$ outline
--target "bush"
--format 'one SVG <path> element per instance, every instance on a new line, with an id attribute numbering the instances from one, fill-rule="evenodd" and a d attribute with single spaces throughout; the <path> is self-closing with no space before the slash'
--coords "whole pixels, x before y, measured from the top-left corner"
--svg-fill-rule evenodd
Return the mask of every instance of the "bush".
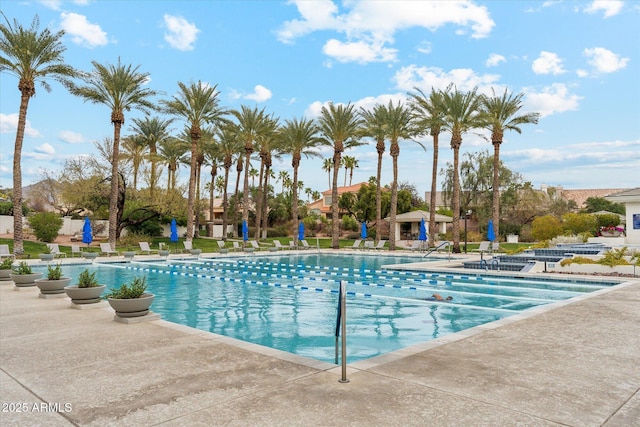
<path id="1" fill-rule="evenodd" d="M 89 269 L 85 269 L 79 274 L 77 287 L 82 288 L 95 287 L 99 286 L 96 278 L 95 277 L 97 272 L 89 273 Z"/>
<path id="2" fill-rule="evenodd" d="M 346 215 L 342 217 L 342 224 L 345 231 L 359 231 L 360 229 L 360 225 L 356 219 L 350 216 Z"/>
<path id="3" fill-rule="evenodd" d="M 550 240 L 555 237 L 562 234 L 563 230 L 562 225 L 559 219 L 552 215 L 544 215 L 546 216 L 537 217 L 533 220 L 532 225 L 532 235 L 537 241 L 544 240 Z"/>
<path id="4" fill-rule="evenodd" d="M 106 298 L 121 299 L 132 299 L 139 298 L 145 293 L 147 286 L 145 277 L 136 277 L 130 284 L 124 283 L 118 288 L 112 290 L 104 296 Z"/>
<path id="5" fill-rule="evenodd" d="M 50 280 L 60 280 L 62 276 L 62 271 L 61 266 L 62 265 L 58 264 L 54 267 L 50 265 L 48 265 L 48 270 L 47 279 Z"/>
<path id="6" fill-rule="evenodd" d="M 63 220 L 58 214 L 51 212 L 39 212 L 28 217 L 29 224 L 38 240 L 49 243 L 53 242 L 58 235 L 58 233 L 63 224 Z"/>
<path id="7" fill-rule="evenodd" d="M 568 213 L 563 216 L 563 221 L 562 226 L 565 233 L 576 235 L 583 233 L 592 233 L 596 231 L 598 226 L 596 216 L 589 214 Z"/>

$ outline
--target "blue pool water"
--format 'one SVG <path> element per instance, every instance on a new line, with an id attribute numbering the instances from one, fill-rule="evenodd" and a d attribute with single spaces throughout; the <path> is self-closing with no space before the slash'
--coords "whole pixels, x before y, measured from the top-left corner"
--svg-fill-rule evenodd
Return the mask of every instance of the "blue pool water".
<path id="1" fill-rule="evenodd" d="M 150 292 L 157 295 L 151 310 L 161 314 L 163 319 L 188 326 L 328 362 L 335 362 L 335 334 L 339 281 L 347 281 L 347 359 L 349 363 L 375 356 L 503 318 L 530 308 L 551 303 L 610 286 L 614 283 L 519 279 L 381 269 L 383 265 L 415 262 L 417 258 L 342 254 L 338 255 L 314 254 L 310 255 L 271 255 L 196 261 L 192 260 L 101 264 L 95 263 L 88 268 L 96 271 L 100 282 L 112 287 L 138 276 L 146 276 Z M 86 266 L 62 266 L 65 274 L 75 278 Z M 424 300 L 434 293 L 454 297 L 450 303 Z"/>

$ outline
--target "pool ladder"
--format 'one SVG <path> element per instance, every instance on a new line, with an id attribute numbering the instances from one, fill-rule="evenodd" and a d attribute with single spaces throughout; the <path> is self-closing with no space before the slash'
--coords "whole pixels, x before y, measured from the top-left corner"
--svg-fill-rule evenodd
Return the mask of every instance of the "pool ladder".
<path id="1" fill-rule="evenodd" d="M 337 318 L 335 332 L 335 361 L 338 365 L 338 342 L 340 334 L 342 332 L 341 353 L 342 376 L 339 382 L 344 383 L 348 383 L 346 371 L 347 366 L 346 359 L 346 282 L 341 279 L 340 284 L 338 302 Z"/>
<path id="2" fill-rule="evenodd" d="M 446 241 L 445 241 L 436 247 L 432 248 L 426 252 L 423 258 L 427 257 L 427 256 L 443 247 L 450 247 L 451 243 L 452 242 Z"/>
<path id="3" fill-rule="evenodd" d="M 491 269 L 494 270 L 494 265 L 496 271 L 500 271 L 500 264 L 499 259 L 495 258 L 494 257 L 491 261 Z M 482 259 L 480 262 L 480 267 L 486 269 L 484 270 L 489 271 L 489 265 L 487 261 L 487 260 Z"/>

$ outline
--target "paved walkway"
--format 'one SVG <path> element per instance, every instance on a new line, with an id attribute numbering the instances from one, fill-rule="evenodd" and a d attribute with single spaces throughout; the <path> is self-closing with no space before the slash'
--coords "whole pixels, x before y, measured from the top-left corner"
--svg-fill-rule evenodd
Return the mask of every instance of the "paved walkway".
<path id="1" fill-rule="evenodd" d="M 69 299 L 40 299 L 37 289 L 14 291 L 13 284 L 0 284 L 0 424 L 4 426 L 150 426 L 272 425 L 291 426 L 413 426 L 631 426 L 640 424 L 640 282 L 636 281 L 598 292 L 571 304 L 561 303 L 532 315 L 520 316 L 375 359 L 354 363 L 348 368 L 349 383 L 340 383 L 341 368 L 161 321 L 146 322 L 130 325 L 114 322 L 111 308 L 70 309 Z"/>

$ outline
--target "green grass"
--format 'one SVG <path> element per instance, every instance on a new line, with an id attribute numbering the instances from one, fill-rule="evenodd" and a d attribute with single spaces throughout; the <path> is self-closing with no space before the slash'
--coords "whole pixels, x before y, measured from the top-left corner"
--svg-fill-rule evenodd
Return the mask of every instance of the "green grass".
<path id="1" fill-rule="evenodd" d="M 23 246 L 25 251 L 24 255 L 17 257 L 19 259 L 37 259 L 39 254 L 44 252 L 47 244 L 28 240 L 23 240 Z M 152 249 L 157 249 L 160 242 L 164 243 L 172 253 L 180 253 L 184 252 L 184 246 L 182 237 L 178 242 L 171 242 L 169 238 L 149 238 L 149 242 Z M 218 245 L 215 239 L 196 238 L 193 241 L 194 248 L 199 249 L 206 253 L 218 252 Z M 531 243 L 500 243 L 501 252 L 513 253 L 531 246 Z M 326 249 L 331 248 L 331 237 L 326 237 L 320 238 L 310 237 L 306 239 L 310 246 L 316 247 L 316 240 L 321 249 Z M 273 240 L 279 240 L 285 247 L 292 238 L 267 238 L 259 241 L 265 247 L 272 246 Z M 348 248 L 353 245 L 354 239 L 340 239 L 340 248 Z M 12 254 L 13 252 L 13 239 L 0 238 L 0 244 L 8 244 Z M 66 253 L 68 257 L 71 256 L 71 246 L 70 245 L 60 245 L 60 251 Z M 470 252 L 479 248 L 479 243 L 475 242 L 467 244 L 467 251 Z M 99 244 L 95 243 L 90 246 L 95 251 L 99 250 Z M 118 246 L 116 249 L 120 251 L 127 249 L 125 246 Z M 460 242 L 461 251 L 464 252 L 464 242 Z M 132 250 L 139 251 L 139 246 L 131 247 Z M 231 244 L 228 240 L 227 247 L 231 248 Z M 84 251 L 85 244 L 80 243 Z"/>

